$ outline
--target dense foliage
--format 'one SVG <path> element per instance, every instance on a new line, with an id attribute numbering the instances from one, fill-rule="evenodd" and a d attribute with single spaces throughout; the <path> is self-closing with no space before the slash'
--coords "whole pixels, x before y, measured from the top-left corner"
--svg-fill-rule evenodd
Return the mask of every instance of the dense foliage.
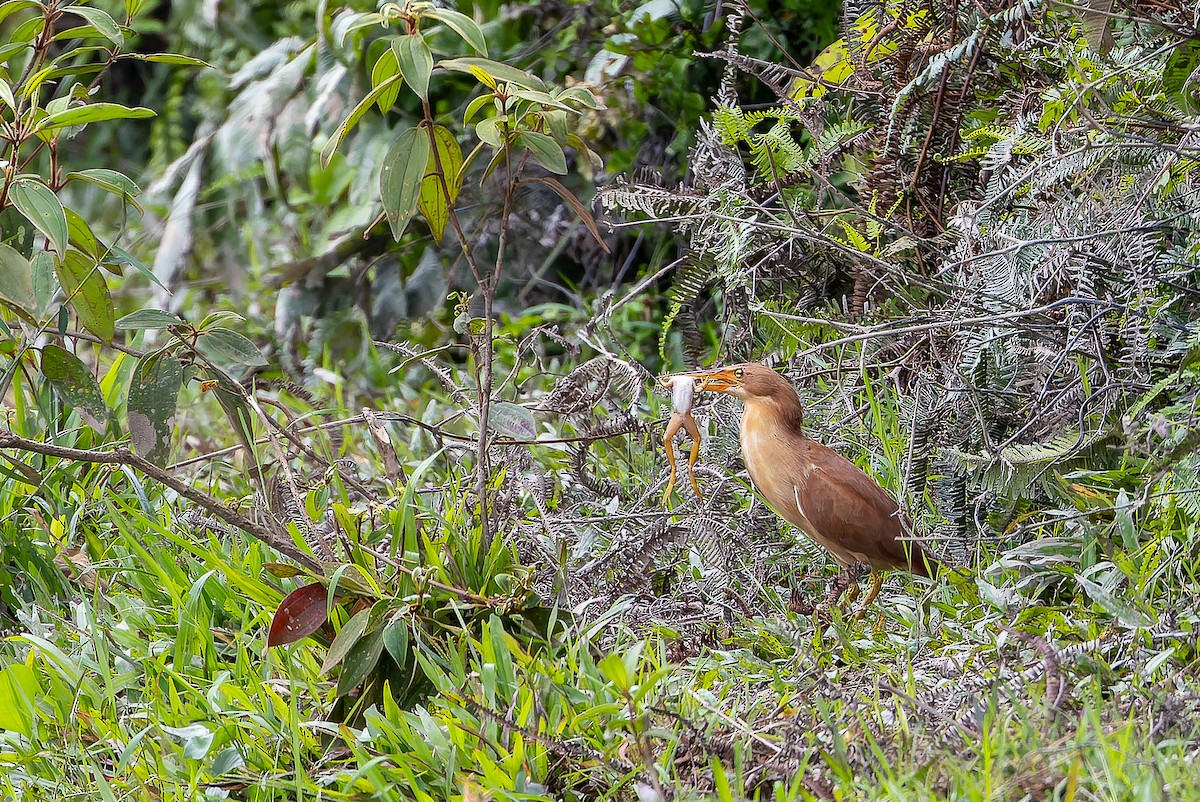
<path id="1" fill-rule="evenodd" d="M 1200 352 L 1196 297 L 1200 19 L 1180 2 L 922 2 L 768 3 L 353 3 L 231 4 L 11 0 L 0 8 L 0 594 L 0 792 L 7 798 L 688 798 L 1199 799 L 1196 663 Z M 892 577 L 871 620 L 796 615 L 796 599 L 817 594 L 833 563 L 753 498 L 738 453 L 735 403 L 704 400 L 695 411 L 709 434 L 697 472 L 703 499 L 685 486 L 663 502 L 665 400 L 650 387 L 660 371 L 744 359 L 772 363 L 802 390 L 809 431 L 856 461 L 899 497 L 918 537 L 956 568 L 933 582 Z"/>

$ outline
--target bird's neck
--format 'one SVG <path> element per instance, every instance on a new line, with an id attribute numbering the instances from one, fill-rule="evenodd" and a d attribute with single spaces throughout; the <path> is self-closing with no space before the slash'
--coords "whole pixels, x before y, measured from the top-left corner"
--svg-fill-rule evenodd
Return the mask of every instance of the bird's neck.
<path id="1" fill-rule="evenodd" d="M 747 412 L 752 412 L 757 417 L 764 417 L 773 420 L 779 427 L 800 437 L 804 437 L 803 425 L 804 419 L 803 409 L 797 396 L 793 394 L 784 395 L 780 394 L 755 399 L 747 404 Z"/>

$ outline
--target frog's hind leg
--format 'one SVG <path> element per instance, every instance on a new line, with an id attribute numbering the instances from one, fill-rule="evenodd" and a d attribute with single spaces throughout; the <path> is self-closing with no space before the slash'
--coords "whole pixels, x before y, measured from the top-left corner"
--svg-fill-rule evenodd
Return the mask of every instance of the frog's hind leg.
<path id="1" fill-rule="evenodd" d="M 672 417 L 667 427 L 664 439 L 664 446 L 668 462 L 670 466 L 670 473 L 662 501 L 663 505 L 666 506 L 673 490 L 677 472 L 677 466 L 673 442 L 674 435 L 684 426 L 677 416 Z"/>

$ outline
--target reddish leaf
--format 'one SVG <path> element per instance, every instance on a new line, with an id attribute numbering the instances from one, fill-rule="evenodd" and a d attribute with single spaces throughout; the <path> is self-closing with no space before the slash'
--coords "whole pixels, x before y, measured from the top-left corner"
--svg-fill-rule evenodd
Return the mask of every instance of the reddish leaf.
<path id="1" fill-rule="evenodd" d="M 326 622 L 328 589 L 319 583 L 313 583 L 299 588 L 288 595 L 281 603 L 275 614 L 270 629 L 267 642 L 268 648 L 295 642 L 317 631 Z"/>

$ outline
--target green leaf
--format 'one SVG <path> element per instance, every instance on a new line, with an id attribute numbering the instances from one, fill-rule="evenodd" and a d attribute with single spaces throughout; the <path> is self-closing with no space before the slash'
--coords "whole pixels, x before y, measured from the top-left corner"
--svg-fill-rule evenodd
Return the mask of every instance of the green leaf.
<path id="1" fill-rule="evenodd" d="M 218 401 L 234 429 L 245 451 L 246 459 L 253 464 L 255 456 L 254 418 L 250 407 L 245 397 L 243 389 L 232 384 L 225 376 L 221 375 L 216 378 L 216 384 L 213 391 Z"/>
<path id="2" fill-rule="evenodd" d="M 386 93 L 391 90 L 392 86 L 403 80 L 401 74 L 396 74 L 379 85 L 373 88 L 355 107 L 323 147 L 321 153 L 322 166 L 327 168 L 334 153 L 347 135 L 377 100 Z"/>
<path id="3" fill-rule="evenodd" d="M 428 100 L 428 89 L 433 67 L 433 58 L 429 47 L 421 33 L 415 33 L 393 39 L 391 47 L 396 57 L 401 72 L 406 80 L 421 99 Z"/>
<path id="4" fill-rule="evenodd" d="M 98 433 L 103 434 L 107 424 L 108 412 L 97 380 L 80 359 L 57 345 L 49 344 L 43 347 L 41 354 L 41 367 L 42 373 L 65 403 L 79 413 L 82 419 Z"/>
<path id="5" fill-rule="evenodd" d="M 65 181 L 79 180 L 94 184 L 108 192 L 120 196 L 126 202 L 131 203 L 141 214 L 142 208 L 134 198 L 141 193 L 140 187 L 125 175 L 117 171 L 103 168 L 94 168 L 68 173 Z"/>
<path id="6" fill-rule="evenodd" d="M 481 82 L 494 88 L 495 81 L 502 81 L 529 89 L 546 90 L 545 85 L 541 80 L 526 72 L 502 63 L 483 58 L 464 58 L 441 60 L 438 65 L 444 69 L 472 74 Z"/>
<path id="7" fill-rule="evenodd" d="M 23 663 L 14 663 L 0 671 L 0 729 L 18 733 L 28 738 L 32 736 L 36 712 L 36 701 L 44 695 L 35 671 Z"/>
<path id="8" fill-rule="evenodd" d="M 115 310 L 104 275 L 95 262 L 86 258 L 81 252 L 71 250 L 57 263 L 56 270 L 60 283 L 67 296 L 68 302 L 79 318 L 82 325 L 106 343 L 111 342 L 114 334 Z"/>
<path id="9" fill-rule="evenodd" d="M 129 53 L 119 55 L 119 59 L 126 59 L 182 66 L 191 66 L 215 69 L 211 64 L 198 58 L 178 54 L 168 53 L 145 54 Z"/>
<path id="10" fill-rule="evenodd" d="M 169 312 L 153 308 L 146 308 L 126 315 L 115 322 L 115 328 L 119 330 L 138 330 L 166 328 L 177 325 L 185 325 L 185 321 Z"/>
<path id="11" fill-rule="evenodd" d="M 347 694 L 365 680 L 378 664 L 384 648 L 383 628 L 377 626 L 356 643 L 354 647 L 346 657 L 338 683 L 337 695 L 341 697 Z"/>
<path id="12" fill-rule="evenodd" d="M 468 105 L 464 114 L 463 121 L 464 125 L 469 124 L 476 114 L 484 107 L 495 102 L 495 97 L 489 93 L 487 94 L 482 94 L 471 101 Z"/>
<path id="13" fill-rule="evenodd" d="M 1098 604 L 1107 613 L 1118 619 L 1124 626 L 1137 627 L 1148 627 L 1154 624 L 1155 620 L 1134 605 L 1118 597 L 1098 583 L 1091 580 L 1081 574 L 1076 574 L 1075 579 L 1091 599 Z"/>
<path id="14" fill-rule="evenodd" d="M 156 466 L 165 466 L 169 457 L 178 397 L 183 378 L 183 367 L 180 361 L 158 353 L 142 357 L 135 367 L 130 384 L 127 405 L 128 426 L 134 450 Z"/>
<path id="15" fill-rule="evenodd" d="M 48 251 L 39 251 L 30 261 L 33 289 L 36 300 L 36 316 L 40 318 L 44 313 L 59 288 L 59 283 L 56 273 L 57 260 L 54 254 Z"/>
<path id="16" fill-rule="evenodd" d="M 22 10 L 29 9 L 40 8 L 40 4 L 34 0 L 8 0 L 0 5 L 0 22 L 12 14 Z"/>
<path id="17" fill-rule="evenodd" d="M 516 143 L 526 147 L 538 163 L 551 172 L 561 175 L 568 173 L 564 151 L 560 145 L 547 135 L 531 131 L 521 131 L 516 138 Z"/>
<path id="18" fill-rule="evenodd" d="M 370 618 L 371 608 L 366 608 L 354 615 L 341 629 L 330 646 L 319 672 L 322 676 L 327 673 L 341 662 L 365 632 Z"/>
<path id="19" fill-rule="evenodd" d="M 422 185 L 430 155 L 430 143 L 427 133 L 420 128 L 409 128 L 400 133 L 384 158 L 380 181 L 382 202 L 395 239 L 399 241 L 416 211 Z"/>
<path id="20" fill-rule="evenodd" d="M 240 334 L 230 329 L 218 327 L 204 331 L 199 339 L 199 344 L 208 350 L 231 361 L 248 366 L 263 366 L 269 363 L 252 341 Z"/>
<path id="21" fill-rule="evenodd" d="M 476 134 L 481 141 L 494 148 L 498 149 L 502 147 L 505 135 L 501 127 L 509 121 L 507 115 L 498 115 L 486 118 L 476 125 Z"/>
<path id="22" fill-rule="evenodd" d="M 34 319 L 40 310 L 34 289 L 31 264 L 25 257 L 7 245 L 0 243 L 0 299 L 7 301 Z"/>
<path id="23" fill-rule="evenodd" d="M 371 77 L 372 86 L 375 87 L 401 74 L 396 54 L 392 48 L 388 48 L 382 53 L 373 66 Z M 380 113 L 387 113 L 393 106 L 402 87 L 402 81 L 391 81 L 389 91 L 379 96 L 376 100 Z"/>
<path id="24" fill-rule="evenodd" d="M 69 13 L 82 17 L 99 33 L 117 46 L 123 46 L 124 38 L 121 29 L 109 14 L 98 8 L 79 5 L 74 5 L 66 9 Z"/>
<path id="25" fill-rule="evenodd" d="M 38 126 L 38 131 L 45 132 L 70 126 L 117 119 L 135 119 L 152 117 L 156 114 L 152 109 L 141 107 L 128 107 L 120 104 L 101 102 L 78 106 L 48 115 Z"/>
<path id="26" fill-rule="evenodd" d="M 438 20 L 453 30 L 473 49 L 483 57 L 488 55 L 485 37 L 478 24 L 471 18 L 455 10 L 435 7 L 428 11 L 427 15 Z"/>
<path id="27" fill-rule="evenodd" d="M 403 666 L 408 662 L 409 640 L 409 625 L 407 617 L 397 617 L 392 620 L 384 627 L 383 634 L 385 647 L 398 666 Z"/>
<path id="28" fill-rule="evenodd" d="M 70 243 L 92 259 L 100 259 L 102 247 L 85 220 L 70 208 L 64 208 L 68 225 L 68 239 Z"/>
<path id="29" fill-rule="evenodd" d="M 536 424 L 532 413 L 524 407 L 510 402 L 497 402 L 490 405 L 488 427 L 493 431 L 503 436 L 521 440 L 532 440 L 536 438 Z"/>
<path id="30" fill-rule="evenodd" d="M 41 232 L 60 255 L 65 254 L 68 240 L 68 227 L 65 211 L 60 201 L 51 189 L 39 181 L 28 178 L 16 178 L 10 186 L 9 197 L 14 206 Z"/>
<path id="31" fill-rule="evenodd" d="M 1170 100 L 1180 109 L 1189 114 L 1200 113 L 1200 40 L 1185 40 L 1177 45 L 1168 58 L 1163 70 L 1163 90 Z"/>
<path id="32" fill-rule="evenodd" d="M 461 189 L 462 179 L 461 172 L 463 157 L 461 149 L 453 133 L 442 125 L 436 125 L 433 130 L 436 150 L 430 153 L 425 176 L 422 181 L 418 203 L 418 208 L 429 224 L 433 236 L 440 244 L 449 216 L 450 210 Z M 445 177 L 445 188 L 437 171 L 440 162 L 442 173 Z"/>

